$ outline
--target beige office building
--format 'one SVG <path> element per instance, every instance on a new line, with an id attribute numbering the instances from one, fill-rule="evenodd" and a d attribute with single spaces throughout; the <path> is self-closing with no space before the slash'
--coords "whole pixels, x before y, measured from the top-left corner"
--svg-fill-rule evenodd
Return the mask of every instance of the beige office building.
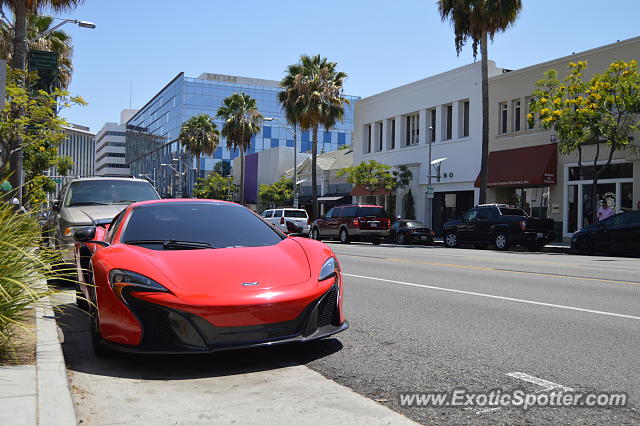
<path id="1" fill-rule="evenodd" d="M 525 68 L 508 72 L 492 77 L 489 82 L 490 106 L 490 141 L 488 202 L 502 202 L 522 205 L 534 215 L 552 217 L 558 224 L 557 230 L 566 241 L 573 233 L 591 223 L 591 196 L 593 165 L 597 145 L 583 147 L 582 161 L 585 166 L 582 178 L 578 172 L 578 153 L 564 155 L 557 152 L 557 139 L 553 131 L 529 125 L 526 118 L 529 97 L 535 88 L 535 83 L 542 78 L 545 71 L 555 68 L 562 79 L 566 75 L 569 62 L 587 61 L 588 67 L 584 73 L 586 78 L 603 71 L 614 61 L 640 59 L 640 36 Z M 624 210 L 638 210 L 640 206 L 640 151 L 614 152 L 612 166 L 606 174 L 600 177 L 597 188 L 598 201 L 606 199 L 616 212 Z M 607 163 L 608 146 L 603 143 L 600 147 L 599 164 Z M 634 137 L 634 144 L 639 145 L 639 135 Z"/>

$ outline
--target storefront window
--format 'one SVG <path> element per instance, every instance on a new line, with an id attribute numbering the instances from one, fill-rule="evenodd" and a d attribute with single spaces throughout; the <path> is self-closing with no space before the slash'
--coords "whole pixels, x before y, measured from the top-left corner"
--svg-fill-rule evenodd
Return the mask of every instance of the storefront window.
<path id="1" fill-rule="evenodd" d="M 578 221 L 578 185 L 569 185 L 568 188 L 568 232 L 571 233 L 578 231 L 577 225 Z"/>
<path id="2" fill-rule="evenodd" d="M 633 202 L 633 183 L 630 182 L 626 183 L 621 183 L 620 206 L 621 211 L 630 211 L 634 209 Z"/>

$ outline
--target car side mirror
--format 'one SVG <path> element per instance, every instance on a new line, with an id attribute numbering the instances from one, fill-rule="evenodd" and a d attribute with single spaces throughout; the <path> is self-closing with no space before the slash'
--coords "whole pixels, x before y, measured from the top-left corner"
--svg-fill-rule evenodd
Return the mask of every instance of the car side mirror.
<path id="1" fill-rule="evenodd" d="M 57 211 L 59 211 L 61 207 L 61 200 L 55 200 L 54 204 L 53 202 L 52 210 Z"/>
<path id="2" fill-rule="evenodd" d="M 94 239 L 95 237 L 96 231 L 96 227 L 94 226 L 90 226 L 88 227 L 82 228 L 76 231 L 73 236 L 75 241 L 80 242 L 87 242 Z"/>

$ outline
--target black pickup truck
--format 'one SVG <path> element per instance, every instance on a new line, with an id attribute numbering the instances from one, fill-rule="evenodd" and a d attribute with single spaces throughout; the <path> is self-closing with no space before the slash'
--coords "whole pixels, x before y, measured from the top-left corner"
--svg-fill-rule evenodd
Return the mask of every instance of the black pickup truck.
<path id="1" fill-rule="evenodd" d="M 461 243 L 471 243 L 477 248 L 485 248 L 492 243 L 499 250 L 508 250 L 511 245 L 523 245 L 534 251 L 540 251 L 549 241 L 555 241 L 554 220 L 530 217 L 521 209 L 513 206 L 498 204 L 486 204 L 477 206 L 468 211 L 459 219 L 445 223 L 443 227 L 444 244 L 448 247 L 456 247 Z"/>

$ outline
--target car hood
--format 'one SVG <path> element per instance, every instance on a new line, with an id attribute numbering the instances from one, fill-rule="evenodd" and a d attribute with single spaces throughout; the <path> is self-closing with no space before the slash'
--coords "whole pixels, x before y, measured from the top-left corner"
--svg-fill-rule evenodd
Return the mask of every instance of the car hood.
<path id="1" fill-rule="evenodd" d="M 86 206 L 64 207 L 64 217 L 67 222 L 78 225 L 91 225 L 95 223 L 111 220 L 121 211 L 127 207 L 127 204 L 112 204 L 108 205 L 92 205 Z"/>
<path id="2" fill-rule="evenodd" d="M 264 247 L 251 247 L 189 250 L 154 250 L 130 245 L 133 250 L 144 253 L 145 258 L 179 289 L 192 296 L 213 290 L 218 291 L 244 291 L 273 289 L 309 281 L 311 273 L 306 254 L 300 245 L 288 238 L 275 245 Z"/>

